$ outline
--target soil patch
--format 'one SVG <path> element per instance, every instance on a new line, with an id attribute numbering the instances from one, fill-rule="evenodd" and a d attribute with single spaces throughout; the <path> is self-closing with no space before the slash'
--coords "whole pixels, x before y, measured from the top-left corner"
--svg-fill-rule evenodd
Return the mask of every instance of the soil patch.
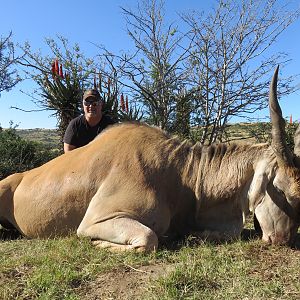
<path id="1" fill-rule="evenodd" d="M 94 281 L 87 284 L 80 293 L 80 298 L 86 300 L 94 300 L 99 299 L 103 300 L 114 299 L 145 299 L 145 294 L 152 280 L 154 280 L 160 277 L 165 276 L 175 267 L 171 265 L 161 264 L 144 266 L 136 268 L 129 266 L 121 269 L 117 269 L 104 274 L 99 275 Z"/>

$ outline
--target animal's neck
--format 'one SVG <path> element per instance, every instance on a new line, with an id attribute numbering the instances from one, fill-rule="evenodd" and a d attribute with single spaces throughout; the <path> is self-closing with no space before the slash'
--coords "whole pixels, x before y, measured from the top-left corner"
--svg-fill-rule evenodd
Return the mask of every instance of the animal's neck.
<path id="1" fill-rule="evenodd" d="M 187 187 L 194 192 L 197 199 L 208 199 L 212 200 L 221 199 L 231 199 L 244 190 L 253 177 L 256 165 L 258 161 L 262 160 L 265 152 L 269 151 L 267 144 L 244 145 L 231 144 L 233 145 L 221 144 L 208 146 L 202 146 L 198 144 L 193 145 L 187 141 L 182 142 L 174 138 L 167 141 L 165 145 L 165 156 L 168 157 L 171 164 L 175 165 L 180 175 L 183 186 Z"/>
<path id="2" fill-rule="evenodd" d="M 197 180 L 195 188 L 197 198 L 203 197 L 211 199 L 226 199 L 230 198 L 245 186 L 249 180 L 253 177 L 254 171 L 254 167 L 257 161 L 261 159 L 268 147 L 266 144 L 256 145 L 235 145 L 219 144 L 206 147 L 202 147 L 200 155 L 201 157 L 197 176 Z"/>

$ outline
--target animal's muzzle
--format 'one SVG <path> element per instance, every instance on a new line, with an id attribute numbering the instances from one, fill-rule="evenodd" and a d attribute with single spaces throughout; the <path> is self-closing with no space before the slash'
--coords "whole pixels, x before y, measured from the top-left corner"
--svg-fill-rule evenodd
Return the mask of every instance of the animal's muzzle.
<path id="1" fill-rule="evenodd" d="M 277 233 L 276 235 L 263 236 L 263 238 L 262 239 L 268 243 L 273 245 L 277 245 L 293 247 L 295 246 L 296 238 L 296 234 L 290 235 Z"/>

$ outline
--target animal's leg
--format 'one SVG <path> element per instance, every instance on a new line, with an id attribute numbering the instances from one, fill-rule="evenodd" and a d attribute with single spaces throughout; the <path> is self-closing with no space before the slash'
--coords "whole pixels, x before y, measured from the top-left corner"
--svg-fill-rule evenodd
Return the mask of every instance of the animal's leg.
<path id="1" fill-rule="evenodd" d="M 93 240 L 93 244 L 101 248 L 108 248 L 114 251 L 119 251 L 134 250 L 140 252 L 149 251 L 153 251 L 157 249 L 158 244 L 158 240 L 157 236 L 153 230 L 137 221 L 126 217 L 116 218 L 93 224 L 88 226 L 81 223 L 77 231 L 78 236 L 84 236 L 89 237 Z"/>
<path id="2" fill-rule="evenodd" d="M 96 241 L 92 241 L 92 243 L 95 247 L 104 249 L 108 249 L 113 252 L 132 251 L 140 252 L 144 252 L 148 251 L 143 247 L 135 248 L 134 247 L 133 245 L 122 245 L 106 241 L 98 240 L 94 240 Z"/>

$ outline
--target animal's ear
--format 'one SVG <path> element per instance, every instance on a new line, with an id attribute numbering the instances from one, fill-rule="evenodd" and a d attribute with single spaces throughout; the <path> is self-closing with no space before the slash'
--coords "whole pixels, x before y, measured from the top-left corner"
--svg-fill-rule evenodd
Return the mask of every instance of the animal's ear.
<path id="1" fill-rule="evenodd" d="M 254 174 L 249 190 L 248 195 L 249 205 L 249 209 L 250 211 L 254 211 L 257 206 L 264 198 L 267 190 L 267 186 L 273 176 L 275 175 L 272 167 L 270 167 L 269 162 L 265 160 L 261 160 L 255 167 Z"/>
<path id="2" fill-rule="evenodd" d="M 269 180 L 268 175 L 263 170 L 259 170 L 255 172 L 248 194 L 249 205 L 249 209 L 251 212 L 255 210 L 256 206 L 260 204 L 263 199 L 264 198 Z"/>

